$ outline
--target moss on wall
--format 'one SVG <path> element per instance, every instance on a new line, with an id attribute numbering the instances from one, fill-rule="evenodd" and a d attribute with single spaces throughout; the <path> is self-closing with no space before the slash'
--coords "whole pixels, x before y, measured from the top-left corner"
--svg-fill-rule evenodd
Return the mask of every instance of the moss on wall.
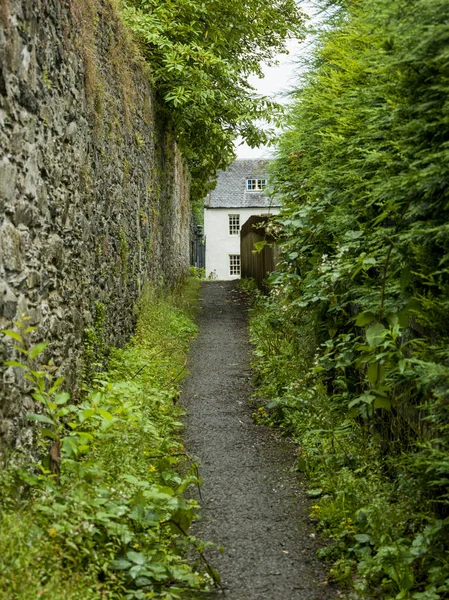
<path id="1" fill-rule="evenodd" d="M 133 330 L 135 304 L 145 280 L 174 285 L 188 269 L 189 235 L 189 176 L 173 136 L 156 114 L 154 94 L 149 82 L 148 70 L 119 18 L 115 0 L 12 0 L 3 4 L 0 19 L 0 114 L 4 124 L 0 131 L 0 206 L 3 210 L 0 225 L 0 328 L 11 328 L 21 313 L 28 313 L 37 327 L 35 338 L 50 341 L 49 353 L 73 389 L 82 370 L 83 331 L 93 327 L 98 302 L 105 307 L 104 343 L 121 345 Z M 4 443 L 27 447 L 33 442 L 23 416 L 34 404 L 15 369 L 4 370 L 3 408 L 0 414 L 0 437 Z M 5 358 L 13 358 L 14 350 L 4 339 L 0 351 Z"/>

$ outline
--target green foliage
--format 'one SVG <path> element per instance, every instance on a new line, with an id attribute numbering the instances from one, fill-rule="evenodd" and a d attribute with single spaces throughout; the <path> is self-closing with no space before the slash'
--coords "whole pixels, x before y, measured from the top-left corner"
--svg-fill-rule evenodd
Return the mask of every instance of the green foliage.
<path id="1" fill-rule="evenodd" d="M 206 269 L 198 267 L 190 266 L 190 276 L 193 277 L 200 279 L 206 279 L 205 270 Z"/>
<path id="2" fill-rule="evenodd" d="M 91 382 L 94 376 L 97 372 L 106 370 L 109 350 L 105 338 L 106 306 L 102 303 L 96 300 L 95 305 L 95 313 L 93 326 L 84 330 L 84 348 L 83 362 L 84 368 L 83 377 L 86 382 Z"/>
<path id="3" fill-rule="evenodd" d="M 247 295 L 247 298 L 250 302 L 258 298 L 259 295 L 258 291 L 258 287 L 255 279 L 251 278 L 243 278 L 238 280 L 238 285 L 240 290 Z"/>
<path id="4" fill-rule="evenodd" d="M 265 298 L 258 294 L 251 310 L 251 338 L 255 348 L 254 366 L 259 396 L 270 399 L 254 413 L 255 421 L 276 425 L 287 435 L 293 436 L 298 444 L 297 469 L 307 475 L 311 487 L 309 494 L 313 500 L 311 516 L 331 541 L 330 545 L 321 551 L 322 556 L 333 562 L 331 577 L 342 585 L 354 585 L 360 597 L 401 598 L 445 598 L 448 590 L 447 539 L 449 528 L 449 518 L 435 515 L 435 503 L 426 484 L 429 473 L 440 486 L 446 469 L 447 455 L 442 452 L 432 460 L 421 461 L 421 468 L 415 473 L 417 465 L 416 452 L 406 453 L 407 445 L 393 446 L 398 451 L 385 454 L 385 444 L 379 424 L 370 412 L 363 419 L 349 410 L 338 389 L 346 384 L 340 375 L 331 389 L 320 368 L 319 348 L 316 344 L 315 315 L 303 310 L 298 315 L 298 309 L 284 298 L 278 286 Z M 343 362 L 348 361 L 343 352 L 338 358 Z"/>
<path id="5" fill-rule="evenodd" d="M 334 577 L 350 583 L 355 572 L 359 593 L 376 594 L 383 598 L 447 598 L 449 593 L 448 538 L 449 377 L 447 312 L 449 308 L 448 233 L 448 138 L 447 97 L 449 90 L 447 63 L 449 5 L 446 0 L 363 0 L 323 4 L 332 5 L 308 73 L 304 75 L 289 116 L 289 129 L 282 137 L 271 181 L 283 199 L 283 261 L 279 271 L 271 276 L 272 294 L 260 304 L 251 328 L 256 346 L 256 367 L 265 396 L 271 397 L 267 418 L 298 438 L 301 450 L 297 465 L 310 476 L 318 499 L 314 513 L 324 531 L 336 541 L 327 552 L 335 560 Z"/>
<path id="6" fill-rule="evenodd" d="M 204 198 L 210 177 L 220 168 L 225 168 L 234 158 L 233 141 L 239 135 L 253 147 L 267 141 L 267 132 L 260 127 L 260 120 L 273 121 L 280 112 L 280 107 L 265 97 L 258 96 L 248 82 L 250 75 L 261 75 L 261 62 L 270 62 L 277 53 L 285 50 L 284 41 L 290 36 L 302 36 L 303 17 L 294 0 L 277 0 L 267 3 L 262 0 L 216 0 L 206 3 L 201 0 L 163 0 L 122 0 L 122 10 L 125 22 L 129 25 L 140 42 L 144 56 L 148 60 L 160 105 L 174 127 L 181 149 L 188 160 L 193 179 L 192 197 Z"/>
<path id="7" fill-rule="evenodd" d="M 38 409 L 30 418 L 44 427 L 38 429 L 40 460 L 28 465 L 11 465 L 2 474 L 0 548 L 2 559 L 0 569 L 0 596 L 16 600 L 40 597 L 56 599 L 115 598 L 179 598 L 185 590 L 198 590 L 217 576 L 203 556 L 204 543 L 189 535 L 188 529 L 196 513 L 196 502 L 184 499 L 184 491 L 191 485 L 200 485 L 197 464 L 189 458 L 179 440 L 181 410 L 177 407 L 178 383 L 185 370 L 185 353 L 196 328 L 184 310 L 147 289 L 143 294 L 137 328 L 133 339 L 123 350 L 111 349 L 109 371 L 97 373 L 96 379 L 77 405 L 71 403 L 69 394 L 61 391 L 64 379 L 56 377 L 53 365 L 38 366 L 37 361 L 47 345 L 31 345 L 28 338 L 33 329 L 19 324 L 18 331 L 3 332 L 13 338 L 24 361 L 10 361 L 9 365 L 22 371 L 32 384 Z M 183 557 L 188 545 L 198 552 L 207 574 L 199 574 L 198 565 L 189 566 Z"/>

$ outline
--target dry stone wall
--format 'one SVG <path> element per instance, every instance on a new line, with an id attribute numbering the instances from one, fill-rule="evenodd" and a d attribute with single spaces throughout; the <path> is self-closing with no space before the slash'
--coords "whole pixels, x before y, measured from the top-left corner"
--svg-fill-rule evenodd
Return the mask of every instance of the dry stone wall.
<path id="1" fill-rule="evenodd" d="M 26 313 L 37 328 L 33 339 L 51 342 L 45 358 L 52 358 L 67 379 L 67 388 L 76 389 L 83 363 L 83 337 L 86 329 L 94 327 L 99 312 L 105 312 L 104 342 L 121 346 L 134 326 L 133 308 L 145 281 L 173 284 L 188 270 L 190 209 L 188 173 L 172 135 L 155 110 L 154 96 L 145 67 L 119 20 L 112 0 L 0 0 L 0 328 L 9 328 Z M 34 403 L 18 369 L 2 367 L 2 387 L 0 391 L 0 448 L 32 446 L 32 432 L 24 419 Z M 14 352 L 7 339 L 1 339 L 0 362 L 13 357 Z"/>

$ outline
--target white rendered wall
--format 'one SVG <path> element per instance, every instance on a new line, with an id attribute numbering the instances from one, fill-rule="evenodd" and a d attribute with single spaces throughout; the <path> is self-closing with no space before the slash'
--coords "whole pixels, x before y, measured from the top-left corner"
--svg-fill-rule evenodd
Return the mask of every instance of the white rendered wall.
<path id="1" fill-rule="evenodd" d="M 229 266 L 229 254 L 240 255 L 240 235 L 229 235 L 229 215 L 240 215 L 240 229 L 251 215 L 256 215 L 279 214 L 279 208 L 206 208 L 204 210 L 204 230 L 206 242 L 206 276 L 210 276 L 213 272 L 217 279 L 224 280 L 238 279 L 240 276 L 231 276 Z"/>

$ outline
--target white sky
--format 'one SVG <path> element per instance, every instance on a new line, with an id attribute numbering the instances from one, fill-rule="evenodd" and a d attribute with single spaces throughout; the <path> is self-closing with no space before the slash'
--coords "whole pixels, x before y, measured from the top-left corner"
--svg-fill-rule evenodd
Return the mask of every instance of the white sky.
<path id="1" fill-rule="evenodd" d="M 276 101 L 284 103 L 286 102 L 285 94 L 293 88 L 298 79 L 297 72 L 299 68 L 300 57 L 304 55 L 310 47 L 310 40 L 308 37 L 305 41 L 299 42 L 295 39 L 288 42 L 287 47 L 289 51 L 288 55 L 283 54 L 278 56 L 279 66 L 273 67 L 266 66 L 263 69 L 265 76 L 262 80 L 255 77 L 250 78 L 250 82 L 259 94 L 273 97 Z M 241 139 L 236 141 L 237 158 L 266 158 L 271 156 L 272 149 L 265 147 L 251 149 L 247 144 L 241 144 Z M 300 3 L 303 11 L 311 17 L 314 22 L 313 16 L 316 11 L 312 5 L 312 0 L 306 0 Z"/>

